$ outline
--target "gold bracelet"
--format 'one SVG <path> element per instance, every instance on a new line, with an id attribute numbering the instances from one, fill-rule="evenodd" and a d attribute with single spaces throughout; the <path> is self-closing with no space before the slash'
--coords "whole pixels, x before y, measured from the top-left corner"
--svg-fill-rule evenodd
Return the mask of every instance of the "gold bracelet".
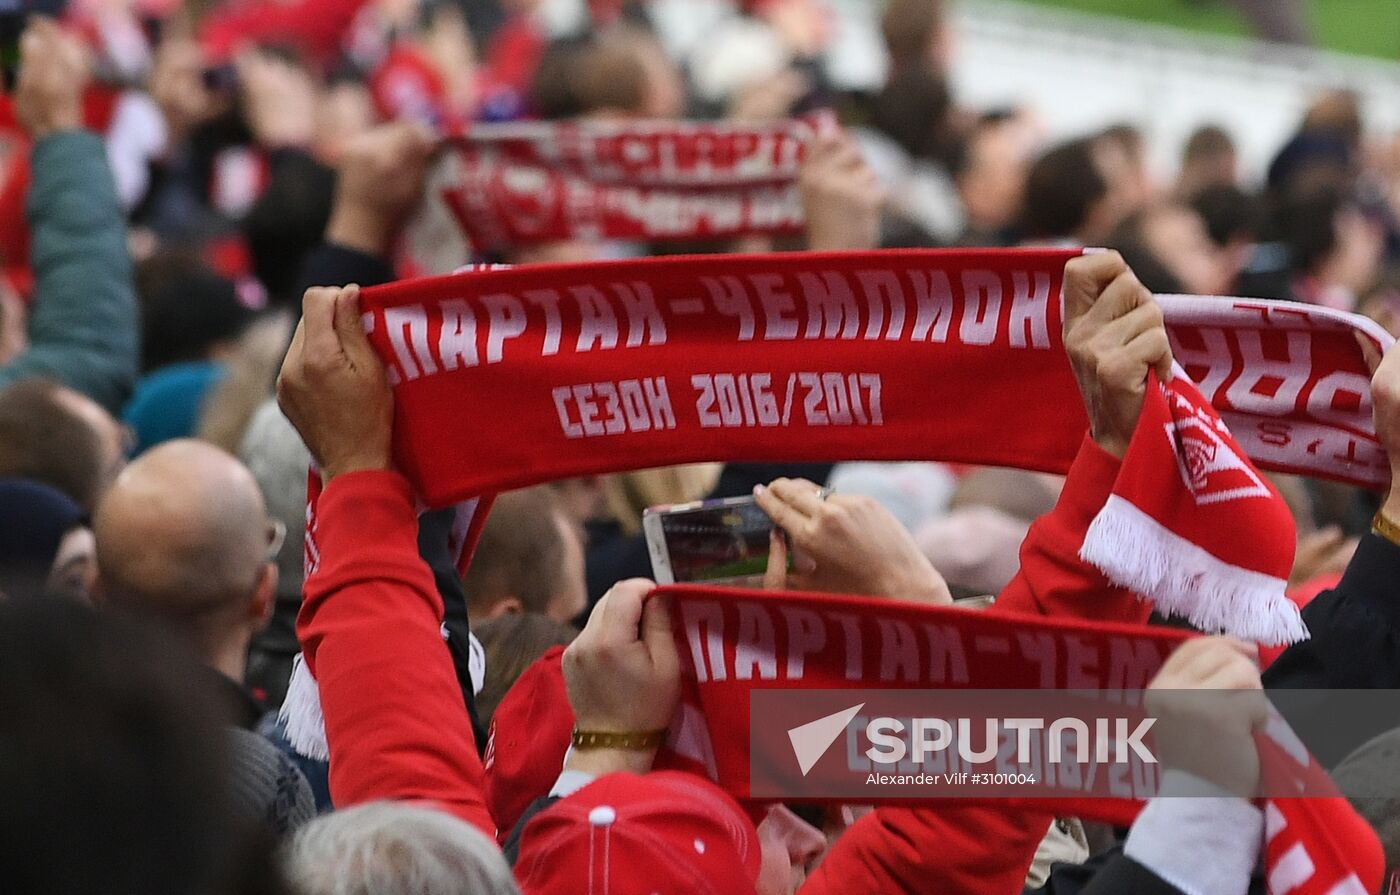
<path id="1" fill-rule="evenodd" d="M 585 731 L 575 727 L 572 733 L 572 746 L 578 750 L 599 749 L 648 750 L 660 747 L 665 740 L 667 731 L 664 729 L 646 732 L 617 733 L 613 732 Z"/>
<path id="2" fill-rule="evenodd" d="M 1382 509 L 1376 513 L 1372 521 L 1372 528 L 1375 533 L 1400 547 L 1400 525 L 1385 515 Z"/>

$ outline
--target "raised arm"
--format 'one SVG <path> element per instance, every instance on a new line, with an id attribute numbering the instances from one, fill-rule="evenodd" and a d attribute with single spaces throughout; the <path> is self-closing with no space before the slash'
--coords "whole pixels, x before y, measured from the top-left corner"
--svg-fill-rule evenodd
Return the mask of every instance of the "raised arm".
<path id="1" fill-rule="evenodd" d="M 26 211 L 31 234 L 31 258 L 35 274 L 35 289 L 26 350 L 0 370 L 0 385 L 36 375 L 55 378 L 93 398 L 115 415 L 134 383 L 138 362 L 138 320 L 131 264 L 125 241 L 125 223 L 102 141 L 81 126 L 81 93 L 88 76 L 82 47 L 50 20 L 35 19 L 21 40 L 21 64 L 15 99 L 17 115 L 34 140 L 31 183 Z"/>
<path id="2" fill-rule="evenodd" d="M 1105 252 L 1074 258 L 1066 265 L 1064 281 L 1064 345 L 1090 421 L 1090 430 L 1069 472 L 1059 502 L 1051 512 L 1034 523 L 1022 545 L 1020 572 L 999 596 L 993 611 L 1145 623 L 1151 608 L 1128 591 L 1110 585 L 1100 572 L 1078 557 L 1090 524 L 1110 494 L 1142 409 L 1147 371 L 1154 368 L 1163 381 L 1170 381 L 1172 358 L 1160 308 L 1116 252 Z"/>
<path id="3" fill-rule="evenodd" d="M 432 802 L 494 836 L 494 826 L 485 807 L 480 760 L 448 648 L 440 636 L 443 608 L 432 573 L 418 554 L 416 516 L 408 483 L 389 467 L 393 399 L 382 366 L 361 329 L 357 286 L 307 290 L 300 323 L 278 382 L 279 403 L 310 449 L 325 479 L 314 532 L 320 567 L 308 578 L 297 628 L 307 662 L 318 683 L 330 754 L 331 796 L 339 807 L 384 798 Z"/>

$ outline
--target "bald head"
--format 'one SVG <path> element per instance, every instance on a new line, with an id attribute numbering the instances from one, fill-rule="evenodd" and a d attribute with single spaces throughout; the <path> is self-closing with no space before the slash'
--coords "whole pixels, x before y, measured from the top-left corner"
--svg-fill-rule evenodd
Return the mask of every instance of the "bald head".
<path id="1" fill-rule="evenodd" d="M 94 522 L 102 594 L 111 602 L 175 617 L 245 604 L 258 586 L 266 564 L 268 520 L 260 491 L 250 472 L 232 456 L 206 442 L 179 440 L 158 445 L 128 465 L 115 481 L 100 504 Z"/>

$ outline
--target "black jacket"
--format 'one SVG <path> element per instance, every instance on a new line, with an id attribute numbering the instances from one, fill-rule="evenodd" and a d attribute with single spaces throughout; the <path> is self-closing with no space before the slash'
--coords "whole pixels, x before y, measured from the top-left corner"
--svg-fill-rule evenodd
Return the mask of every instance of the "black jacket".
<path id="1" fill-rule="evenodd" d="M 1400 547 L 1374 534 L 1365 535 L 1337 588 L 1319 595 L 1302 612 L 1312 637 L 1289 648 L 1264 672 L 1263 681 L 1268 690 L 1309 690 L 1308 694 L 1289 694 L 1289 706 L 1285 713 L 1291 725 L 1321 763 L 1331 768 L 1364 742 L 1395 726 L 1400 713 L 1354 712 L 1339 710 L 1338 703 L 1346 694 L 1325 692 L 1345 690 L 1400 690 Z"/>

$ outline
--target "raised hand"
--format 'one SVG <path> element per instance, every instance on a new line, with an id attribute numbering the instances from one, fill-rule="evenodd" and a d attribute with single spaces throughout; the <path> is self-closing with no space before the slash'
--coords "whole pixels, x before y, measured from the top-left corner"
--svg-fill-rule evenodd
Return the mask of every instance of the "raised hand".
<path id="1" fill-rule="evenodd" d="M 1142 409 L 1148 370 L 1155 370 L 1163 382 L 1171 380 L 1172 354 L 1160 307 L 1116 251 L 1077 256 L 1066 264 L 1064 279 L 1064 344 L 1089 417 L 1092 437 L 1106 451 L 1121 459 L 1125 454 Z"/>
<path id="2" fill-rule="evenodd" d="M 821 137 L 811 146 L 799 177 L 808 238 L 808 247 L 813 250 L 859 250 L 876 248 L 879 243 L 880 215 L 885 199 L 885 193 L 874 173 L 866 163 L 853 139 L 843 133 Z"/>
<path id="3" fill-rule="evenodd" d="M 618 583 L 596 604 L 583 631 L 565 651 L 562 664 L 568 695 L 579 730 L 599 733 L 644 734 L 666 729 L 676 711 L 680 695 L 680 661 L 673 637 L 668 605 L 661 599 L 646 599 L 655 583 L 644 579 L 632 579 Z M 599 773 L 620 770 L 649 770 L 656 748 L 632 749 L 578 749 L 569 767 Z"/>
<path id="4" fill-rule="evenodd" d="M 299 433 L 320 468 L 324 481 L 349 472 L 390 468 L 393 400 L 382 361 L 375 353 L 362 329 L 358 285 L 342 287 L 315 287 L 305 292 L 302 315 L 278 378 L 277 391 L 279 406 Z"/>
<path id="5" fill-rule="evenodd" d="M 1374 422 L 1378 437 L 1389 458 L 1392 476 L 1389 494 L 1381 512 L 1391 521 L 1400 525 L 1400 341 L 1393 345 L 1382 357 L 1369 341 L 1359 338 L 1373 374 L 1371 389 Z"/>
<path id="6" fill-rule="evenodd" d="M 320 98 L 317 84 L 306 69 L 292 62 L 265 51 L 251 50 L 241 55 L 236 62 L 239 84 L 241 88 L 248 125 L 259 145 L 269 149 L 287 147 L 309 147 L 314 135 L 317 104 Z"/>
<path id="7" fill-rule="evenodd" d="M 1229 637 L 1218 636 L 1193 639 L 1176 648 L 1149 685 L 1144 704 L 1149 714 L 1160 719 L 1154 730 L 1158 756 L 1165 767 L 1180 769 L 1241 796 L 1253 796 L 1259 785 L 1259 760 L 1252 734 L 1267 720 L 1267 701 L 1263 693 L 1256 648 Z"/>
<path id="8" fill-rule="evenodd" d="M 20 62 L 14 100 L 17 118 L 36 142 L 53 133 L 82 128 L 81 95 L 89 77 L 89 61 L 82 44 L 49 18 L 34 17 L 20 38 Z"/>
<path id="9" fill-rule="evenodd" d="M 346 142 L 338 169 L 338 180 L 334 205 L 327 231 L 327 240 L 372 254 L 382 254 L 388 250 L 403 221 L 417 206 L 422 197 L 428 164 L 436 147 L 436 140 L 423 126 L 414 123 L 401 122 L 378 126 Z"/>

